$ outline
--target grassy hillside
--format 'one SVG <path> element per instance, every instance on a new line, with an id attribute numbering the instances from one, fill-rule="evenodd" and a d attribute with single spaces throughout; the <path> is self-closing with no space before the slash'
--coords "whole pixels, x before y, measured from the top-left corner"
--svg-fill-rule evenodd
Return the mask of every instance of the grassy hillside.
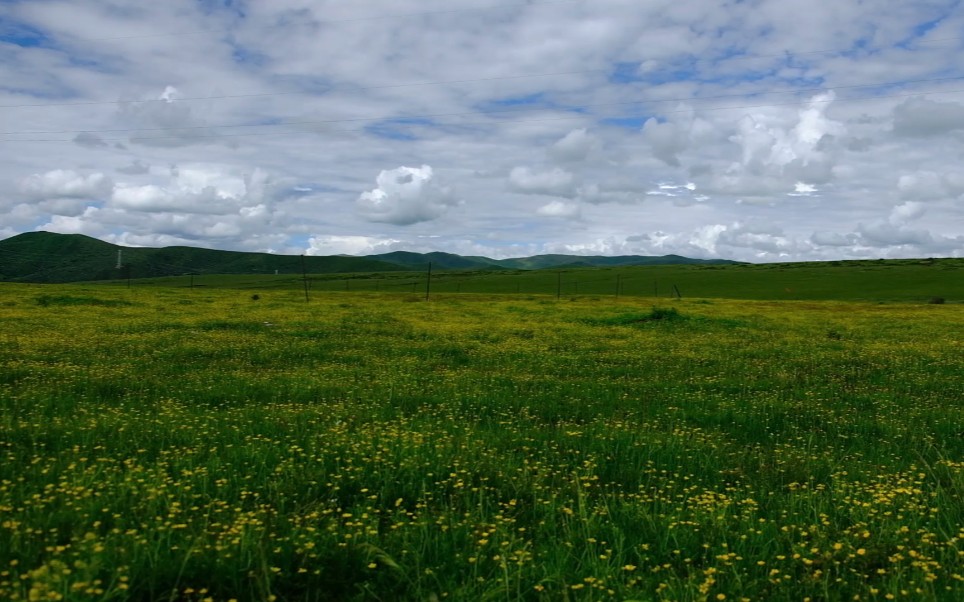
<path id="1" fill-rule="evenodd" d="M 116 265 L 117 247 L 104 241 L 81 235 L 62 235 L 43 232 L 33 232 L 22 234 L 0 241 L 0 281 L 66 282 L 84 279 L 92 280 L 109 279 L 117 275 Z"/>
<path id="2" fill-rule="evenodd" d="M 302 258 L 298 256 L 234 252 L 187 247 L 145 248 L 121 247 L 86 236 L 31 232 L 0 241 L 0 279 L 11 281 L 38 282 L 66 282 L 159 277 L 191 273 L 204 274 L 272 274 L 276 271 L 281 274 L 302 273 Z M 316 273 L 338 273 L 368 271 L 394 271 L 404 269 L 396 265 L 366 258 L 331 256 L 331 257 L 304 257 L 306 270 Z M 121 269 L 116 268 L 120 251 Z"/>
<path id="3" fill-rule="evenodd" d="M 720 265 L 735 264 L 739 262 L 724 260 L 705 260 L 688 258 L 676 255 L 656 256 L 586 256 L 550 254 L 521 258 L 499 260 L 499 264 L 505 267 L 520 269 L 539 269 L 573 267 L 606 267 L 652 265 Z"/>
<path id="4" fill-rule="evenodd" d="M 3 284 L 0 294 L 0 600 L 345 600 L 674 601 L 926 600 L 955 602 L 964 598 L 960 544 L 964 524 L 964 397 L 964 305 L 885 305 L 833 302 L 683 301 L 598 298 L 564 299 L 454 295 L 431 302 L 364 293 L 320 295 L 307 305 L 297 290 L 278 290 L 255 301 L 247 291 Z"/>
<path id="5" fill-rule="evenodd" d="M 0 241 L 0 280 L 50 283 L 178 276 L 185 274 L 293 274 L 302 272 L 301 257 L 259 253 L 246 253 L 186 247 L 148 248 L 121 247 L 82 235 L 68 235 L 43 232 L 30 232 Z M 305 268 L 312 273 L 388 272 L 404 270 L 425 271 L 430 261 L 435 271 L 454 270 L 541 269 L 555 267 L 661 264 L 724 263 L 729 262 L 702 262 L 677 256 L 655 257 L 586 257 L 563 255 L 549 255 L 503 260 L 472 256 L 466 257 L 443 252 L 419 253 L 400 251 L 365 257 L 335 256 L 305 258 Z M 122 267 L 117 267 L 119 250 Z"/>
<path id="6" fill-rule="evenodd" d="M 425 271 L 430 261 L 434 269 L 442 270 L 453 269 L 461 270 L 466 269 L 497 269 L 501 267 L 497 261 L 482 257 L 471 256 L 467 257 L 443 252 L 418 253 L 402 251 L 366 256 L 369 258 L 399 265 L 414 271 Z"/>

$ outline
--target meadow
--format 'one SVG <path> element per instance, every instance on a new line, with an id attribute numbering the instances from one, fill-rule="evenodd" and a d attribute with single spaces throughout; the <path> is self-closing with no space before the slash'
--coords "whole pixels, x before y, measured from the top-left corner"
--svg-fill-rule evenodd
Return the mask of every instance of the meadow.
<path id="1" fill-rule="evenodd" d="M 665 298 L 718 298 L 760 300 L 814 300 L 888 302 L 927 302 L 935 298 L 957 303 L 964 299 L 964 258 L 914 260 L 871 260 L 774 264 L 710 265 L 669 265 L 586 268 L 575 267 L 534 270 L 434 270 L 429 284 L 427 272 L 399 272 L 306 274 L 199 274 L 157 278 L 133 279 L 131 286 L 175 288 L 229 288 L 249 290 L 302 290 L 306 280 L 310 292 L 370 292 L 388 294 L 424 294 L 428 285 L 430 292 L 449 294 L 469 293 L 478 294 L 550 295 L 558 298 L 589 295 Z M 98 284 L 128 286 L 127 280 L 113 280 Z"/>
<path id="2" fill-rule="evenodd" d="M 635 297 L 471 294 L 399 295 L 313 290 L 310 304 L 297 288 L 260 291 L 106 286 L 0 284 L 0 600 L 600 600 L 643 601 L 961 600 L 964 587 L 964 304 L 639 298 Z"/>

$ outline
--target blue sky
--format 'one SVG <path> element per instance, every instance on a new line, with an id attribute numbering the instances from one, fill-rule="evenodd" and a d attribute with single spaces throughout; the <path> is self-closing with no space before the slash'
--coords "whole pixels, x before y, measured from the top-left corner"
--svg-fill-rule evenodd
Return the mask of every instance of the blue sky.
<path id="1" fill-rule="evenodd" d="M 874 257 L 964 256 L 964 44 L 964 16 L 958 0 L 847 2 L 820 0 L 667 0 L 469 1 L 417 0 L 229 2 L 225 1 L 41 0 L 3 3 L 0 27 L 0 143 L 6 159 L 0 167 L 0 238 L 35 229 L 82 233 L 126 245 L 182 245 L 291 253 L 374 253 L 394 250 L 439 251 L 502 257 L 542 253 L 680 255 L 766 262 Z"/>

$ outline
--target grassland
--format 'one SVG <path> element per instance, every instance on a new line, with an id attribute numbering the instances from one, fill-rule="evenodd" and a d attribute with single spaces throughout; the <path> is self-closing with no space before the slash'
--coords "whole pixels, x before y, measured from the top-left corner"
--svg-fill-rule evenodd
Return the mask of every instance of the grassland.
<path id="1" fill-rule="evenodd" d="M 964 599 L 964 305 L 627 298 L 440 294 L 423 303 L 420 296 L 314 291 L 309 305 L 297 289 L 262 290 L 257 301 L 245 290 L 5 285 L 0 287 L 0 599 L 63 600 L 948 600 Z"/>
<path id="2" fill-rule="evenodd" d="M 964 302 L 964 259 L 939 259 L 935 260 L 896 260 L 712 266 L 675 265 L 608 268 L 582 268 L 553 270 L 437 271 L 432 275 L 430 290 L 439 293 L 550 295 L 559 297 L 598 296 L 674 297 L 715 298 L 764 300 L 840 300 L 886 302 L 925 302 L 936 297 L 952 302 Z M 375 292 L 385 294 L 425 294 L 426 272 L 396 272 L 392 273 L 309 274 L 307 279 L 311 292 Z M 251 274 L 245 275 L 203 275 L 133 280 L 132 286 L 183 288 L 229 288 L 257 290 L 301 290 L 304 283 L 300 274 Z M 115 281 L 106 285 L 127 286 L 126 281 Z"/>

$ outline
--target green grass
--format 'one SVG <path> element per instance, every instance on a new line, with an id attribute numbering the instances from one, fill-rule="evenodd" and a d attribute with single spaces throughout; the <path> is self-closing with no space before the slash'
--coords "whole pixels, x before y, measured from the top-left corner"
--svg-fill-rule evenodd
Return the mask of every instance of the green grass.
<path id="1" fill-rule="evenodd" d="M 685 265 L 524 271 L 435 271 L 429 291 L 435 294 L 471 293 L 486 294 L 548 295 L 561 298 L 605 296 L 676 298 L 718 298 L 768 300 L 836 300 L 927 303 L 937 296 L 951 303 L 964 302 L 964 259 L 905 260 L 711 266 L 689 266 Z M 425 295 L 427 274 L 412 272 L 390 273 L 308 274 L 310 292 L 373 292 L 398 295 Z M 303 290 L 304 282 L 300 275 L 194 276 L 194 288 L 232 288 L 256 291 Z M 134 280 L 132 286 L 189 288 L 192 281 L 188 275 L 170 278 Z M 114 286 L 126 286 L 126 282 L 114 281 Z"/>
<path id="2" fill-rule="evenodd" d="M 0 290 L 0 599 L 133 600 L 805 600 L 955 600 L 964 596 L 964 419 L 964 305 L 634 298 L 443 294 L 426 304 L 418 294 L 314 292 L 308 305 L 299 289 L 266 289 L 253 301 L 250 290 L 1 285 Z"/>

